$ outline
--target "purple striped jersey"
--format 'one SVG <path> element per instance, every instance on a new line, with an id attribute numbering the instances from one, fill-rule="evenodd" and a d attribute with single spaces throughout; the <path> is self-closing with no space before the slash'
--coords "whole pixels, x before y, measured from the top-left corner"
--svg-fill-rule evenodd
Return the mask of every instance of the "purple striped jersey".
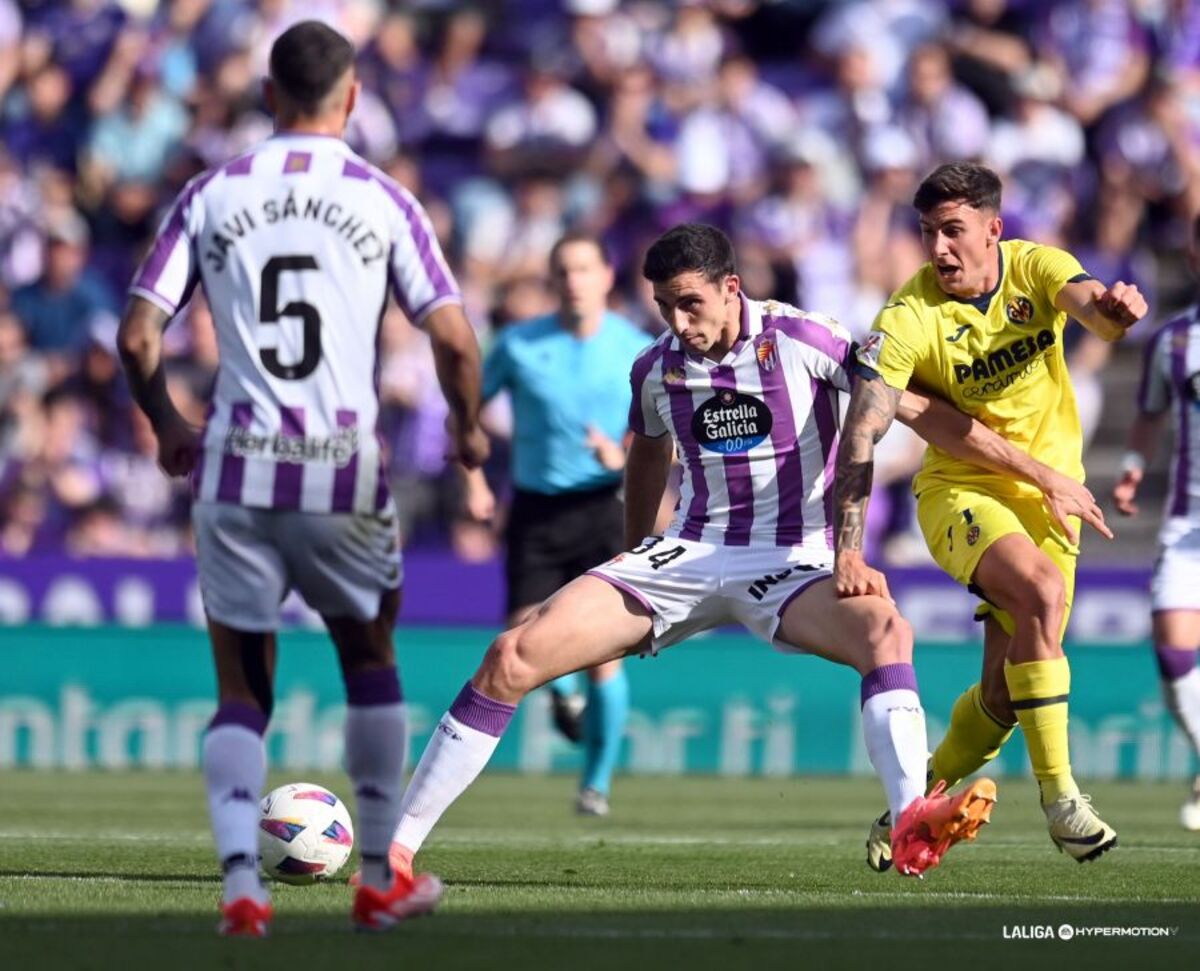
<path id="1" fill-rule="evenodd" d="M 334 138 L 285 134 L 273 137 L 250 152 L 191 181 L 172 206 L 129 290 L 173 315 L 201 284 L 211 308 L 219 347 L 219 370 L 192 489 L 197 500 L 320 512 L 372 511 L 388 502 L 378 435 L 378 327 L 390 291 L 413 323 L 420 324 L 434 308 L 460 300 L 459 290 L 442 254 L 426 214 L 411 194 Z"/>
<path id="2" fill-rule="evenodd" d="M 1142 413 L 1158 414 L 1171 409 L 1174 443 L 1165 516 L 1170 517 L 1189 517 L 1200 522 L 1200 304 L 1164 325 L 1147 344 L 1138 402 Z"/>
<path id="3" fill-rule="evenodd" d="M 740 338 L 720 363 L 692 353 L 668 331 L 636 359 L 631 374 L 633 397 L 629 424 L 634 432 L 651 437 L 671 434 L 683 465 L 681 498 L 667 535 L 729 546 L 765 545 L 800 546 L 833 554 L 833 485 L 839 426 L 839 392 L 849 392 L 852 342 L 847 332 L 829 318 L 774 301 L 754 301 L 742 297 Z"/>

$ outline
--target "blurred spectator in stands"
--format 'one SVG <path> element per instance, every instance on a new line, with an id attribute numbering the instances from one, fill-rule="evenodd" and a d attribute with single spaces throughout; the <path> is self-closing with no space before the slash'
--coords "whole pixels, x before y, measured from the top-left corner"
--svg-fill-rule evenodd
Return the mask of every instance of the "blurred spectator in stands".
<path id="1" fill-rule="evenodd" d="M 99 201 L 117 182 L 155 186 L 161 178 L 168 159 L 189 127 L 189 118 L 182 105 L 162 88 L 157 66 L 153 61 L 145 60 L 136 67 L 130 80 L 126 98 L 110 111 L 97 118 L 83 156 L 80 173 L 82 189 L 92 200 Z"/>
<path id="2" fill-rule="evenodd" d="M 859 286 L 864 290 L 863 298 L 877 310 L 895 290 L 917 271 L 925 261 L 911 199 L 920 178 L 917 147 L 905 131 L 895 126 L 882 126 L 871 130 L 864 139 L 863 164 L 868 180 L 859 208 L 853 232 L 853 241 Z"/>
<path id="3" fill-rule="evenodd" d="M 802 307 L 827 314 L 862 334 L 862 319 L 871 320 L 877 307 L 857 311 L 854 255 L 849 238 L 854 216 L 834 204 L 825 190 L 825 172 L 840 158 L 837 146 L 819 130 L 796 130 L 787 144 L 776 151 L 774 166 L 775 179 L 772 193 L 740 211 L 734 225 L 739 256 L 761 251 L 774 268 L 780 288 L 774 296 L 795 302 Z"/>
<path id="4" fill-rule="evenodd" d="M 38 224 L 41 201 L 36 183 L 0 144 L 0 287 L 12 289 L 36 279 L 41 272 L 42 260 L 42 239 Z"/>
<path id="5" fill-rule="evenodd" d="M 48 63 L 30 72 L 22 86 L 15 87 L 9 94 L 3 106 L 3 119 L 0 125 L 0 143 L 27 171 L 37 166 L 49 166 L 74 173 L 76 165 L 76 155 L 86 130 L 85 114 L 80 106 L 72 103 L 72 81 L 67 71 L 58 64 Z"/>
<path id="6" fill-rule="evenodd" d="M 1007 114 L 1013 107 L 1012 80 L 1031 68 L 1033 53 L 1028 39 L 1030 16 L 1028 5 L 1005 0 L 964 0 L 953 9 L 952 22 L 945 39 L 953 58 L 953 69 L 955 76 L 979 95 L 993 115 Z"/>
<path id="7" fill-rule="evenodd" d="M 51 390 L 43 399 L 42 429 L 36 447 L 21 465 L 16 478 L 20 485 L 40 492 L 46 497 L 45 513 L 38 528 L 38 537 L 49 543 L 59 544 L 75 514 L 98 499 L 102 491 L 98 465 L 99 451 L 96 441 L 87 428 L 87 415 L 85 405 L 71 393 L 61 390 Z"/>
<path id="8" fill-rule="evenodd" d="M 1134 18 L 1130 5 L 1122 0 L 1060 0 L 1045 6 L 1041 28 L 1034 36 L 1038 56 L 1052 65 L 1059 73 L 1064 93 L 1064 106 L 1085 126 L 1092 126 L 1111 108 L 1137 93 L 1147 78 L 1149 67 L 1146 36 Z"/>
<path id="9" fill-rule="evenodd" d="M 621 10 L 619 0 L 565 0 L 564 7 L 569 16 L 569 49 L 565 56 L 572 83 L 599 109 L 624 73 L 639 63 L 643 52 L 643 36 L 633 18 Z"/>
<path id="10" fill-rule="evenodd" d="M 565 229 L 562 187 L 556 177 L 534 172 L 518 179 L 514 187 L 512 205 L 499 205 L 482 213 L 463 243 L 463 255 L 468 274 L 482 287 L 491 289 L 510 280 L 542 272 L 554 243 Z"/>
<path id="11" fill-rule="evenodd" d="M 103 328 L 114 324 L 116 308 L 113 296 L 99 279 L 86 268 L 90 232 L 79 213 L 63 213 L 54 217 L 47 227 L 43 273 L 38 280 L 15 291 L 12 297 L 12 308 L 22 323 L 30 348 L 48 355 L 55 379 L 63 377 L 78 355 L 93 328 Z"/>
<path id="12" fill-rule="evenodd" d="M 811 37 L 814 48 L 828 59 L 841 59 L 850 49 L 857 49 L 869 62 L 870 75 L 888 91 L 899 88 L 910 52 L 919 45 L 936 37 L 945 23 L 944 3 L 925 0 L 849 0 L 844 2 L 829 4 L 814 28 Z"/>
<path id="13" fill-rule="evenodd" d="M 833 63 L 834 85 L 831 89 L 817 91 L 801 98 L 799 104 L 801 120 L 807 127 L 821 130 L 850 151 L 856 159 L 861 158 L 862 142 L 868 130 L 890 122 L 893 115 L 890 100 L 877 72 L 877 68 L 865 42 L 849 43 L 838 53 Z"/>
<path id="14" fill-rule="evenodd" d="M 376 92 L 391 112 L 400 143 L 407 146 L 417 142 L 428 132 L 428 120 L 423 117 L 420 108 L 424 90 L 426 69 L 418 42 L 418 29 L 416 20 L 410 12 L 394 8 L 382 21 L 375 35 L 359 55 L 357 72 L 365 90 Z"/>
<path id="15" fill-rule="evenodd" d="M 927 172 L 942 162 L 957 160 L 980 160 L 984 153 L 989 135 L 989 119 L 983 103 L 970 91 L 953 78 L 949 53 L 942 44 L 930 43 L 918 47 L 913 53 L 908 64 L 907 87 L 897 110 L 897 122 L 912 139 L 918 154 L 917 170 Z"/>
<path id="16" fill-rule="evenodd" d="M 41 429 L 40 403 L 49 378 L 47 367 L 40 356 L 29 353 L 23 328 L 15 315 L 8 308 L 0 308 L 0 481 L 6 479 L 12 463 L 19 465 L 22 458 L 31 454 Z"/>
<path id="17" fill-rule="evenodd" d="M 502 176 L 518 175 L 535 165 L 542 171 L 555 172 L 565 175 L 576 167 L 596 134 L 597 118 L 591 103 L 578 91 L 568 85 L 560 73 L 560 68 L 547 60 L 533 63 L 525 70 L 520 94 L 500 107 L 489 120 L 486 127 L 486 143 L 492 170 Z"/>
<path id="18" fill-rule="evenodd" d="M 21 45 L 23 24 L 20 10 L 15 0 L 0 0 L 0 104 L 11 86 L 17 78 L 21 62 Z"/>
<path id="19" fill-rule="evenodd" d="M 712 9 L 703 0 L 678 0 L 669 27 L 648 44 L 649 57 L 659 76 L 669 83 L 688 85 L 703 85 L 715 78 L 720 63 L 730 44 Z"/>
<path id="20" fill-rule="evenodd" d="M 40 487 L 17 481 L 6 492 L 0 502 L 0 553 L 9 556 L 18 557 L 60 548 L 60 544 L 55 542 L 46 529 L 49 501 L 47 496 Z"/>
<path id="21" fill-rule="evenodd" d="M 1131 249 L 1145 212 L 1159 218 L 1167 211 L 1184 217 L 1200 208 L 1200 182 L 1195 145 L 1197 131 L 1192 128 L 1182 106 L 1178 87 L 1169 77 L 1157 76 L 1152 78 L 1141 98 L 1114 111 L 1101 127 L 1099 133 L 1100 203 L 1104 219 L 1110 223 L 1105 232 L 1114 234 L 1113 246 L 1119 250 Z"/>
<path id="22" fill-rule="evenodd" d="M 1012 78 L 1014 103 L 1012 117 L 998 119 L 993 126 L 986 155 L 990 164 L 1003 176 L 1028 163 L 1050 166 L 1063 171 L 1076 168 L 1083 159 L 1085 150 L 1084 133 L 1078 119 L 1054 105 L 1061 93 L 1061 82 L 1056 73 L 1044 67 L 1029 67 Z"/>
<path id="23" fill-rule="evenodd" d="M 23 60 L 27 70 L 34 71 L 52 62 L 65 70 L 71 89 L 81 97 L 86 97 L 89 89 L 103 71 L 116 45 L 121 41 L 128 17 L 123 9 L 111 0 L 68 0 L 64 2 L 47 4 L 28 25 L 23 42 Z M 125 33 L 126 38 L 132 37 L 133 33 Z"/>
<path id="24" fill-rule="evenodd" d="M 420 112 L 425 131 L 419 142 L 423 177 L 434 193 L 447 197 L 453 187 L 482 171 L 484 129 L 499 104 L 506 99 L 513 86 L 514 74 L 508 66 L 482 56 L 488 21 L 478 9 L 462 6 L 445 15 L 435 45 L 435 51 L 425 79 Z"/>

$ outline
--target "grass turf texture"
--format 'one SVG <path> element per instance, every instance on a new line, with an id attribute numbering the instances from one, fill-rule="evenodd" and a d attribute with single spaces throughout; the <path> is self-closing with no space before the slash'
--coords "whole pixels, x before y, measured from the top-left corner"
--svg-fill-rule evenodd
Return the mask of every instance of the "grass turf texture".
<path id="1" fill-rule="evenodd" d="M 1121 846 L 1097 863 L 1077 865 L 1056 852 L 1046 834 L 1032 781 L 1002 780 L 994 821 L 975 845 L 959 846 L 922 881 L 872 873 L 862 860 L 869 818 L 883 806 L 874 780 L 791 779 L 759 780 L 624 778 L 617 780 L 613 817 L 596 821 L 571 814 L 572 780 L 486 775 L 449 813 L 417 862 L 445 878 L 450 889 L 438 915 L 380 936 L 352 934 L 348 924 L 349 891 L 342 881 L 305 888 L 275 886 L 276 921 L 270 941 L 225 941 L 213 936 L 219 890 L 198 774 L 48 774 L 9 771 L 0 775 L 0 960 L 9 968 L 375 967 L 480 968 L 657 968 L 674 961 L 680 969 L 762 967 L 917 967 L 951 960 L 955 967 L 1047 966 L 1084 960 L 1089 967 L 1192 967 L 1200 932 L 1200 836 L 1180 831 L 1176 821 L 1183 785 L 1094 785 L 1097 805 L 1120 832 Z M 1006 926 L 1178 926 L 1171 939 L 1005 940 Z M 316 776 L 313 780 L 349 797 L 346 778 Z"/>

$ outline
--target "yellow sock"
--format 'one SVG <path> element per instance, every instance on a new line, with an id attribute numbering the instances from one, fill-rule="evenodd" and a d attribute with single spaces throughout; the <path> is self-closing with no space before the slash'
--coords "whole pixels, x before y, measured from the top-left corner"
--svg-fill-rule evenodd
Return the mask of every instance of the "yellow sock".
<path id="1" fill-rule="evenodd" d="M 1070 686 L 1070 670 L 1066 656 L 1057 659 L 1005 665 L 1005 675 L 1013 707 L 1024 734 L 1034 773 L 1038 781 L 1043 805 L 1048 804 L 1064 794 L 1073 794 L 1078 791 L 1070 771 L 1068 735 L 1068 698 Z"/>
<path id="2" fill-rule="evenodd" d="M 966 690 L 956 701 L 953 707 L 949 726 L 945 736 L 933 754 L 930 769 L 930 785 L 943 779 L 950 788 L 994 758 L 1012 733 L 1014 726 L 1003 724 L 990 713 L 982 702 L 981 685 L 977 683 Z"/>

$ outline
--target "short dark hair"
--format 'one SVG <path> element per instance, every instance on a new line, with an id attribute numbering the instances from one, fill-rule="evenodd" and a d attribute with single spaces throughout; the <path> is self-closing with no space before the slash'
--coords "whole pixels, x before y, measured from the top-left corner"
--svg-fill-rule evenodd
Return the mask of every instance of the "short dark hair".
<path id="1" fill-rule="evenodd" d="M 320 21 L 308 20 L 296 24 L 281 34 L 272 45 L 269 60 L 270 76 L 281 94 L 301 112 L 316 113 L 355 61 L 355 49 L 346 37 Z"/>
<path id="2" fill-rule="evenodd" d="M 941 165 L 923 180 L 915 193 L 913 204 L 918 213 L 926 213 L 945 202 L 958 201 L 978 210 L 990 209 L 998 212 L 1000 208 L 1002 188 L 1000 178 L 994 171 L 978 163 L 960 161 Z"/>
<path id="3" fill-rule="evenodd" d="M 553 271 L 563 247 L 578 243 L 584 243 L 592 245 L 597 251 L 604 265 L 611 266 L 612 262 L 604 242 L 598 234 L 583 229 L 574 229 L 566 232 L 555 242 L 550 251 L 548 261 L 549 265 Z"/>
<path id="4" fill-rule="evenodd" d="M 652 283 L 663 283 L 682 273 L 700 271 L 709 282 L 717 283 L 736 272 L 734 251 L 731 241 L 722 231 L 710 224 L 686 223 L 675 227 L 660 236 L 650 247 L 646 254 L 642 271 L 644 277 Z"/>

